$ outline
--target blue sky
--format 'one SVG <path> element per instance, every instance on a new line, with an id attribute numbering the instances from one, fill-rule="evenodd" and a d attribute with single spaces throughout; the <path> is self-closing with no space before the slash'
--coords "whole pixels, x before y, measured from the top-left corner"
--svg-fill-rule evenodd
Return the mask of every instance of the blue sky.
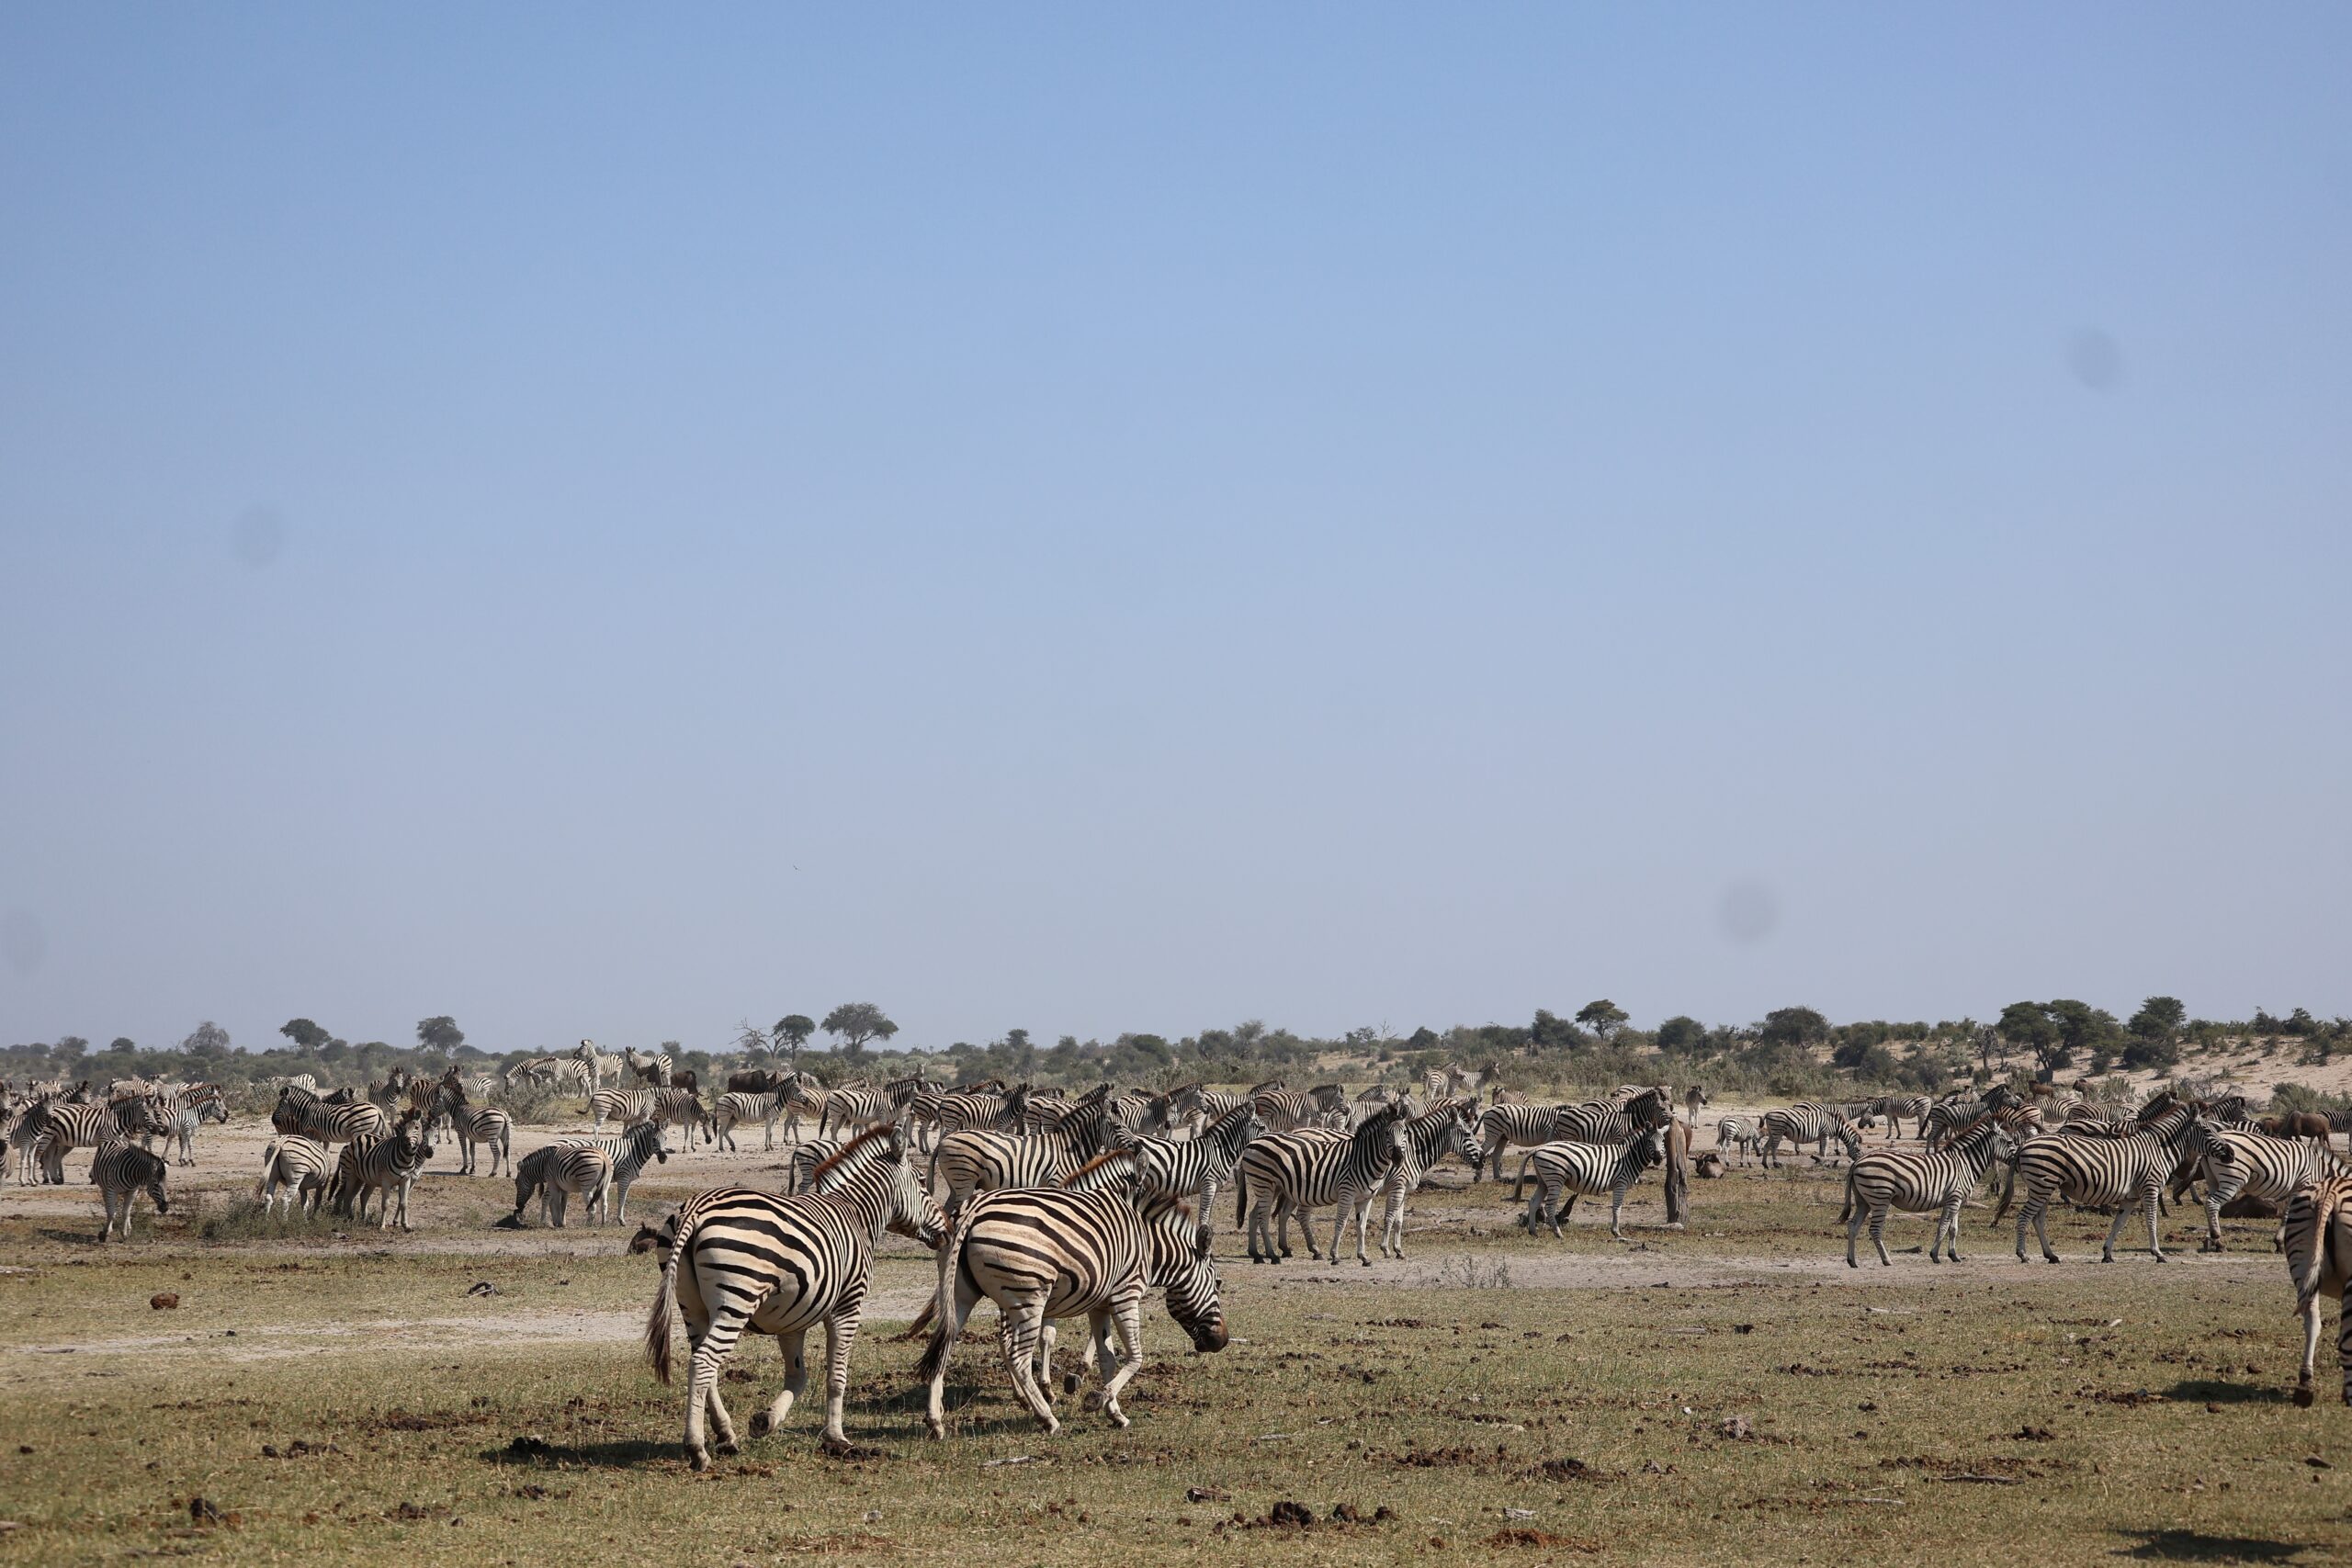
<path id="1" fill-rule="evenodd" d="M 734 1021 L 876 999 L 922 1044 L 1001 1033 L 1185 1032 L 1256 1015 L 1306 1032 L 1517 1018 L 1610 995 L 1636 1016 L 1742 1021 L 1800 1000 L 1840 1017 L 1981 1017 L 2020 997 L 2349 1012 L 2346 586 L 2352 538 L 2352 15 L 2340 6 L 1440 7 L 816 9 L 25 7 L 0 26 L 0 1038 L 171 1041 L 209 1017 L 251 1045 L 297 1013 L 363 1040 L 449 1011 L 485 1046 L 723 1040 Z"/>

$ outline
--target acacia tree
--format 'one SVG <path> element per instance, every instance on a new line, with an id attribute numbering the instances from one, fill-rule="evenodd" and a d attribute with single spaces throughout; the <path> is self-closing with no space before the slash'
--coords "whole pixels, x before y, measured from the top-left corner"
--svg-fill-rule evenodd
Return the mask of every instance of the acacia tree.
<path id="1" fill-rule="evenodd" d="M 1629 1020 L 1627 1012 L 1607 998 L 1588 1002 L 1575 1016 L 1576 1022 L 1586 1027 L 1600 1038 L 1603 1044 L 1611 1043 Z"/>
<path id="2" fill-rule="evenodd" d="M 854 1002 L 839 1005 L 826 1016 L 820 1026 L 826 1032 L 834 1036 L 842 1054 L 853 1056 L 863 1055 L 866 1042 L 876 1039 L 887 1040 L 897 1032 L 899 1027 L 876 1006 L 869 1002 Z"/>
<path id="3" fill-rule="evenodd" d="M 452 1054 L 464 1043 L 465 1036 L 451 1016 L 442 1015 L 420 1021 L 416 1027 L 417 1037 L 422 1046 L 446 1054 Z"/>
<path id="4" fill-rule="evenodd" d="M 303 1050 L 315 1050 L 324 1045 L 332 1036 L 324 1028 L 307 1017 L 300 1017 L 289 1021 L 281 1026 L 278 1032 Z"/>
<path id="5" fill-rule="evenodd" d="M 1831 1026 L 1822 1013 L 1809 1007 L 1799 1006 L 1776 1010 L 1767 1014 L 1758 1035 L 1759 1043 L 1769 1046 L 1811 1048 L 1826 1040 Z"/>
<path id="6" fill-rule="evenodd" d="M 808 1017 L 795 1013 L 784 1016 L 772 1027 L 771 1037 L 776 1046 L 788 1059 L 796 1062 L 808 1041 L 817 1030 L 817 1024 Z"/>

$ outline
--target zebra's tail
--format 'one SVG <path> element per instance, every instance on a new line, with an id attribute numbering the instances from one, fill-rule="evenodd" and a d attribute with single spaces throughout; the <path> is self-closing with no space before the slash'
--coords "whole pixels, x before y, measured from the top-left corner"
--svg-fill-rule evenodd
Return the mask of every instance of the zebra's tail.
<path id="1" fill-rule="evenodd" d="M 2003 1184 L 2002 1196 L 1990 1223 L 1991 1226 L 1997 1227 L 2013 1201 L 2017 1173 L 2016 1163 L 2012 1163 L 2006 1168 Z"/>
<path id="2" fill-rule="evenodd" d="M 917 1379 L 926 1382 L 937 1376 L 951 1351 L 955 1325 L 954 1282 L 969 1227 L 968 1211 L 977 1205 L 967 1205 L 967 1215 L 961 1216 L 939 1252 L 937 1290 L 931 1308 L 931 1335 L 916 1371 Z"/>
<path id="3" fill-rule="evenodd" d="M 1514 1179 L 1511 1196 L 1511 1201 L 1515 1203 L 1520 1201 L 1528 1168 L 1533 1156 L 1532 1152 L 1522 1154 Z"/>
<path id="4" fill-rule="evenodd" d="M 1237 1228 L 1246 1225 L 1248 1222 L 1249 1192 L 1249 1184 L 1246 1172 L 1237 1170 L 1234 1181 L 1236 1202 L 1235 1224 Z"/>
<path id="5" fill-rule="evenodd" d="M 1846 1172 L 1844 1206 L 1838 1217 L 1838 1223 L 1846 1223 L 1851 1219 L 1857 1200 L 1854 1164 L 1849 1162 Z"/>
<path id="6" fill-rule="evenodd" d="M 677 1273 L 681 1261 L 691 1248 L 694 1219 L 681 1214 L 662 1269 L 645 1330 L 645 1352 L 658 1380 L 665 1385 L 672 1382 L 672 1371 Z"/>

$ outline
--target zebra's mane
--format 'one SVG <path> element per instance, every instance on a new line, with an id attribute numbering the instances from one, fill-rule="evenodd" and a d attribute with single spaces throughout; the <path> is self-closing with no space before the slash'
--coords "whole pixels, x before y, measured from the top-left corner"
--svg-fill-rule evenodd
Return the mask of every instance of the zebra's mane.
<path id="1" fill-rule="evenodd" d="M 843 1145 L 840 1149 L 818 1165 L 809 1174 L 808 1181 L 811 1188 L 837 1168 L 878 1139 L 898 1134 L 896 1122 L 881 1122 L 862 1132 Z"/>
<path id="2" fill-rule="evenodd" d="M 1117 1161 L 1125 1161 L 1132 1165 L 1136 1159 L 1136 1152 L 1130 1148 L 1116 1148 L 1105 1152 L 1090 1160 L 1060 1183 L 1064 1189 L 1076 1188 L 1082 1180 L 1093 1173 Z"/>

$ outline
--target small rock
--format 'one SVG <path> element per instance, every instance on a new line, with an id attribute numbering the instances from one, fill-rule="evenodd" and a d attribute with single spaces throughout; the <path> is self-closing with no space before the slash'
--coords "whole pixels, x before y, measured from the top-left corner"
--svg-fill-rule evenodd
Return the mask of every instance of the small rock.
<path id="1" fill-rule="evenodd" d="M 1752 1424 L 1749 1418 L 1743 1415 L 1734 1415 L 1724 1417 L 1718 1424 L 1717 1429 L 1720 1436 L 1735 1439 L 1747 1439 L 1754 1436 Z"/>
<path id="2" fill-rule="evenodd" d="M 2222 1410 L 2221 1404 L 2210 1402 L 2205 1404 L 2206 1413 L 2219 1414 Z"/>
<path id="3" fill-rule="evenodd" d="M 883 1517 L 881 1511 L 877 1509 L 867 1509 L 863 1516 L 864 1522 L 870 1524 L 880 1522 Z"/>
<path id="4" fill-rule="evenodd" d="M 1502 1511 L 1506 1519 L 1516 1520 L 1531 1519 L 1536 1517 L 1536 1510 L 1515 1507 L 1507 1507 Z"/>
<path id="5" fill-rule="evenodd" d="M 161 1292 L 151 1297 L 149 1304 L 153 1310 L 175 1310 L 180 1304 L 180 1296 L 175 1292 Z"/>
<path id="6" fill-rule="evenodd" d="M 280 1457 L 280 1452 L 274 1445 L 266 1444 L 262 1446 L 261 1452 L 262 1457 L 269 1459 L 276 1459 Z"/>
<path id="7" fill-rule="evenodd" d="M 1184 1495 L 1187 1501 L 1193 1504 L 1227 1501 L 1230 1499 L 1229 1492 L 1220 1487 L 1204 1485 L 1188 1487 Z"/>

